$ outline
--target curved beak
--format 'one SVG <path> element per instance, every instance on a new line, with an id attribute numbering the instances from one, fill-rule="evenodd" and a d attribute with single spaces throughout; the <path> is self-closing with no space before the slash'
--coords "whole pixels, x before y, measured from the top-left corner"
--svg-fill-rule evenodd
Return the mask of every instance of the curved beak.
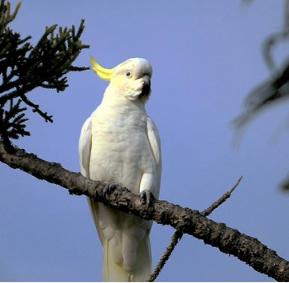
<path id="1" fill-rule="evenodd" d="M 144 86 L 143 84 L 142 90 L 140 96 L 141 97 L 148 97 L 150 95 L 151 89 L 151 84 L 150 79 L 145 81 L 144 82 Z"/>

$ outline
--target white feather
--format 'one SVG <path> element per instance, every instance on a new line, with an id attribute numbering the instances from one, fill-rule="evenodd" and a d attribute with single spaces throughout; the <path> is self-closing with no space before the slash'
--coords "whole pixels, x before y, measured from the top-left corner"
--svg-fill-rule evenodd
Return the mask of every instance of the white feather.
<path id="1" fill-rule="evenodd" d="M 84 123 L 82 127 L 79 142 L 79 150 L 80 166 L 81 174 L 86 177 L 89 177 L 89 168 L 91 149 L 91 117 L 89 117 Z"/>
<path id="2" fill-rule="evenodd" d="M 151 73 L 151 67 L 145 59 L 133 58 L 116 67 L 110 83 L 106 90 L 101 104 L 84 124 L 81 133 L 79 146 L 81 173 L 94 180 L 99 180 L 110 183 L 114 182 L 123 185 L 136 194 L 144 190 L 150 190 L 158 199 L 161 174 L 161 156 L 160 141 L 157 129 L 146 113 L 144 106 L 146 100 L 137 98 L 141 93 L 142 86 L 149 81 Z M 91 209 L 100 239 L 104 249 L 104 281 L 146 281 L 151 271 L 151 259 L 149 235 L 152 222 L 141 219 L 133 215 L 129 215 L 104 205 L 90 200 Z M 132 75 L 127 79 L 127 71 Z"/>
<path id="3" fill-rule="evenodd" d="M 162 164 L 161 155 L 161 148 L 160 137 L 156 126 L 152 119 L 149 116 L 147 119 L 147 130 L 148 138 L 156 163 L 156 171 L 155 175 L 156 183 L 156 191 L 154 195 L 157 199 L 159 196 L 160 185 L 161 177 Z"/>

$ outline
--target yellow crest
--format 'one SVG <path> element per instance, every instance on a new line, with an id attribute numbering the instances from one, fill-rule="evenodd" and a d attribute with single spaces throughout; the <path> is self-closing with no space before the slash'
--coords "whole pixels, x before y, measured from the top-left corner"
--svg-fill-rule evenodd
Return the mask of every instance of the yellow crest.
<path id="1" fill-rule="evenodd" d="M 91 56 L 90 61 L 92 70 L 102 79 L 105 80 L 110 81 L 112 77 L 113 72 L 114 68 L 110 69 L 105 68 L 96 62 L 96 60 L 92 57 Z"/>

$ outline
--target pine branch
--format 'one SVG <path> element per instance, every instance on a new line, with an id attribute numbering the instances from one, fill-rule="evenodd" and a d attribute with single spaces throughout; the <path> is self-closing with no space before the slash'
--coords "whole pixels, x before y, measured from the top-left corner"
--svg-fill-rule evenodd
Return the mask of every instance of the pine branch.
<path id="1" fill-rule="evenodd" d="M 26 129 L 26 124 L 25 124 L 28 119 L 25 115 L 26 108 L 25 107 L 21 107 L 21 100 L 18 100 L 16 104 L 15 105 L 13 100 L 10 100 L 9 108 L 6 111 L 4 108 L 0 108 L 0 135 L 7 144 L 11 144 L 7 141 L 11 138 L 14 139 L 18 139 L 20 136 L 25 137 L 23 136 L 28 136 L 30 135 L 28 131 Z"/>
<path id="2" fill-rule="evenodd" d="M 125 212 L 133 214 L 147 220 L 153 220 L 159 224 L 168 225 L 178 230 L 182 228 L 183 232 L 193 236 L 201 240 L 205 243 L 217 248 L 223 253 L 232 255 L 249 265 L 257 271 L 266 274 L 278 281 L 289 281 L 289 262 L 279 256 L 275 251 L 270 249 L 255 238 L 249 236 L 229 227 L 222 223 L 218 223 L 203 216 L 200 212 L 164 201 L 160 200 L 154 200 L 149 207 L 142 202 L 140 197 L 132 193 L 126 188 L 117 185 L 108 193 L 104 194 L 103 189 L 107 184 L 103 182 L 90 180 L 84 177 L 79 173 L 71 172 L 63 168 L 60 164 L 43 160 L 32 154 L 27 153 L 23 150 L 15 148 L 12 154 L 6 151 L 3 142 L 0 141 L 0 161 L 11 167 L 20 169 L 39 179 L 42 179 L 60 186 L 67 189 L 71 194 L 80 195 L 85 195 L 95 200 Z"/>
<path id="3" fill-rule="evenodd" d="M 283 102 L 289 98 L 289 62 L 288 58 L 281 64 L 277 65 L 274 59 L 273 53 L 274 49 L 281 43 L 288 42 L 289 38 L 289 0 L 284 0 L 283 19 L 283 26 L 281 30 L 270 35 L 264 40 L 262 48 L 263 50 L 263 56 L 266 64 L 270 71 L 270 75 L 246 96 L 242 113 L 233 121 L 235 127 L 239 135 L 241 130 L 261 112 L 275 105 L 280 102 Z M 285 179 L 280 186 L 281 190 L 289 192 L 289 179 Z"/>
<path id="4" fill-rule="evenodd" d="M 41 109 L 41 106 L 33 102 L 28 96 L 33 89 L 38 88 L 53 89 L 59 92 L 65 90 L 68 86 L 67 73 L 74 71 L 83 71 L 89 68 L 76 66 L 72 65 L 75 60 L 83 49 L 88 48 L 88 45 L 84 45 L 80 38 L 84 30 L 84 20 L 81 20 L 79 27 L 64 28 L 59 27 L 57 31 L 57 24 L 46 28 L 38 43 L 34 47 L 30 42 L 31 37 L 29 36 L 22 38 L 20 34 L 12 30 L 8 25 L 15 19 L 20 7 L 19 3 L 12 13 L 9 0 L 0 0 L 0 138 L 5 142 L 6 146 L 11 148 L 11 144 L 10 139 L 17 139 L 21 136 L 30 135 L 26 128 L 27 119 L 24 117 L 27 109 L 30 109 L 41 117 L 47 122 L 53 122 L 52 116 Z M 25 103 L 28 108 L 21 108 L 21 114 L 14 110 L 18 109 L 21 102 Z M 16 106 L 13 108 L 8 106 L 12 103 Z"/>
<path id="5" fill-rule="evenodd" d="M 53 119 L 51 115 L 47 115 L 49 114 L 47 112 L 43 112 L 40 108 L 39 105 L 36 104 L 30 101 L 25 95 L 21 95 L 20 98 L 21 96 L 22 101 L 33 109 L 33 112 L 35 112 L 39 114 L 45 121 L 46 122 L 51 122 L 52 124 L 53 120 Z"/>

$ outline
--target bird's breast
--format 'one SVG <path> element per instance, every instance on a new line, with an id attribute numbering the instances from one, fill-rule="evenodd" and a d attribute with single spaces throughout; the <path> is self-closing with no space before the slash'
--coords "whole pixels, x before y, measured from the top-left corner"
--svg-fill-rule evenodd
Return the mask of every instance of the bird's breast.
<path id="1" fill-rule="evenodd" d="M 90 175 L 92 179 L 100 180 L 110 182 L 117 182 L 129 188 L 133 191 L 137 192 L 142 174 L 146 171 L 151 170 L 154 165 L 153 158 L 147 136 L 147 127 L 146 123 L 147 119 L 145 113 L 117 113 L 100 113 L 94 116 L 92 127 L 92 144 L 90 166 Z"/>

